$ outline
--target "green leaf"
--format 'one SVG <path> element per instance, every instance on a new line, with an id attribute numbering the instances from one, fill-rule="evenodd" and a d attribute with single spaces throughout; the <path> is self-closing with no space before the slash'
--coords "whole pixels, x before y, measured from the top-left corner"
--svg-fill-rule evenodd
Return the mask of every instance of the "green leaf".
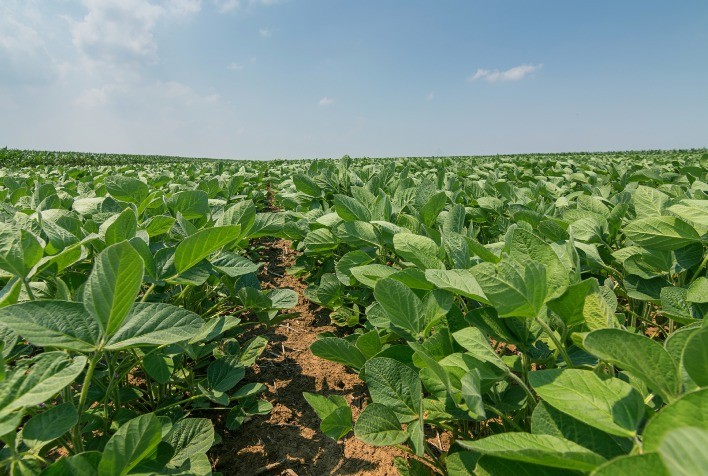
<path id="1" fill-rule="evenodd" d="M 693 243 L 700 242 L 701 238 L 697 231 L 688 223 L 675 217 L 669 216 L 656 216 L 635 220 L 628 225 L 623 230 L 628 239 L 639 245 L 650 249 L 667 250 L 673 250 L 678 249 Z"/>
<path id="2" fill-rule="evenodd" d="M 661 409 L 647 424 L 643 433 L 643 451 L 648 452 L 656 451 L 664 437 L 671 431 L 678 428 L 689 427 L 708 429 L 708 387 L 685 395 Z"/>
<path id="3" fill-rule="evenodd" d="M 78 414 L 76 408 L 73 403 L 63 403 L 47 410 L 31 418 L 24 426 L 22 432 L 22 441 L 30 448 L 38 448 L 60 437 L 78 423 Z"/>
<path id="4" fill-rule="evenodd" d="M 542 263 L 546 271 L 548 295 L 552 297 L 556 295 L 564 289 L 569 283 L 569 271 L 563 264 L 560 259 L 551 246 L 546 243 L 540 238 L 532 233 L 521 228 L 513 228 L 507 239 L 509 243 L 509 254 L 511 258 L 522 265 L 528 262 L 534 261 L 538 263 Z"/>
<path id="5" fill-rule="evenodd" d="M 207 257 L 212 253 L 238 238 L 240 231 L 240 225 L 227 225 L 227 226 L 207 228 L 199 231 L 188 237 L 180 243 L 175 250 L 174 265 L 177 272 L 182 273 L 194 266 Z"/>
<path id="6" fill-rule="evenodd" d="M 639 185 L 632 195 L 632 201 L 636 212 L 637 218 L 643 218 L 663 215 L 664 211 L 668 205 L 670 199 L 668 195 L 654 188 Z"/>
<path id="7" fill-rule="evenodd" d="M 520 433 L 510 432 L 491 436 L 475 441 L 457 441 L 460 446 L 483 454 L 511 460 L 572 470 L 589 471 L 606 462 L 605 458 L 577 444 L 565 439 L 549 435 L 535 435 L 527 433 Z"/>
<path id="8" fill-rule="evenodd" d="M 233 277 L 237 277 L 252 273 L 257 273 L 261 265 L 254 263 L 250 260 L 234 253 L 224 251 L 211 263 L 214 267 L 228 276 Z"/>
<path id="9" fill-rule="evenodd" d="M 324 359 L 344 364 L 358 370 L 362 368 L 366 361 L 364 355 L 351 343 L 343 339 L 335 337 L 325 337 L 317 340 L 309 347 L 313 354 Z"/>
<path id="10" fill-rule="evenodd" d="M 437 218 L 440 213 L 445 207 L 447 199 L 447 194 L 443 191 L 433 194 L 420 210 L 420 215 L 424 223 L 429 227 L 434 225 Z"/>
<path id="11" fill-rule="evenodd" d="M 583 345 L 585 349 L 603 360 L 632 373 L 646 383 L 649 388 L 660 395 L 665 401 L 670 402 L 678 395 L 679 382 L 676 365 L 662 345 L 644 336 L 617 329 L 602 329 L 591 332 L 584 337 Z"/>
<path id="12" fill-rule="evenodd" d="M 686 300 L 693 303 L 708 303 L 708 277 L 699 277 L 689 286 L 688 291 L 686 296 Z"/>
<path id="13" fill-rule="evenodd" d="M 534 262 L 527 262 L 522 274 L 518 269 L 507 262 L 502 262 L 496 265 L 489 263 L 483 263 L 474 267 L 472 271 L 490 303 L 494 306 L 500 317 L 520 317 L 535 318 L 543 306 L 547 293 L 545 269 L 542 264 Z"/>
<path id="14" fill-rule="evenodd" d="M 570 476 L 580 474 L 576 471 L 571 471 L 564 469 L 546 466 L 496 457 L 487 455 L 480 458 L 480 455 L 472 452 L 465 452 L 474 454 L 479 459 L 475 470 L 468 473 L 461 473 L 460 476 L 469 476 L 473 474 L 476 476 L 505 476 L 509 475 L 520 476 Z"/>
<path id="15" fill-rule="evenodd" d="M 367 264 L 369 265 L 357 266 L 350 268 L 351 275 L 356 279 L 363 284 L 369 287 L 374 288 L 376 284 L 380 279 L 388 277 L 397 272 L 393 267 L 377 264 Z"/>
<path id="16" fill-rule="evenodd" d="M 148 196 L 149 192 L 148 186 L 143 182 L 136 178 L 119 175 L 109 175 L 104 179 L 104 184 L 109 194 L 118 200 L 131 202 L 136 204 L 140 204 Z"/>
<path id="17" fill-rule="evenodd" d="M 0 223 L 0 269 L 7 271 L 16 276 L 24 278 L 28 277 L 33 267 L 39 262 L 43 255 L 43 248 L 38 239 L 34 234 L 26 230 L 22 229 L 18 232 L 6 225 Z"/>
<path id="18" fill-rule="evenodd" d="M 5 379 L 0 387 L 0 417 L 21 409 L 40 404 L 51 398 L 76 379 L 81 373 L 86 365 L 87 359 L 81 355 L 72 359 L 65 352 L 45 352 L 30 360 L 18 361 L 13 370 L 8 372 Z"/>
<path id="19" fill-rule="evenodd" d="M 347 435 L 352 430 L 353 424 L 353 420 L 351 408 L 347 405 L 345 406 L 340 406 L 323 419 L 322 420 L 320 426 L 320 430 L 327 436 L 336 440 L 340 439 Z"/>
<path id="20" fill-rule="evenodd" d="M 86 283 L 83 296 L 84 307 L 96 320 L 104 334 L 110 336 L 118 329 L 130 311 L 142 283 L 144 267 L 144 263 L 138 252 L 126 241 L 108 247 L 97 257 L 92 271 Z"/>
<path id="21" fill-rule="evenodd" d="M 44 470 L 40 476 L 64 476 L 68 475 L 75 476 L 96 476 L 98 473 L 98 467 L 102 454 L 97 451 L 90 451 L 62 458 L 58 460 Z"/>
<path id="22" fill-rule="evenodd" d="M 425 270 L 425 278 L 437 288 L 446 290 L 475 300 L 484 303 L 488 303 L 486 296 L 472 273 L 466 269 L 442 270 L 432 269 Z"/>
<path id="23" fill-rule="evenodd" d="M 555 408 L 586 424 L 610 434 L 625 437 L 634 437 L 644 414 L 644 405 L 642 397 L 631 385 L 615 378 L 602 380 L 591 371 L 572 369 L 554 369 L 530 372 L 529 382 L 543 400 Z"/>
<path id="24" fill-rule="evenodd" d="M 375 403 L 370 403 L 363 411 L 360 415 L 354 427 L 355 436 L 365 443 L 375 446 L 389 446 L 402 443 L 408 438 L 406 432 L 401 429 L 401 425 L 394 412 L 383 404 Z"/>
<path id="25" fill-rule="evenodd" d="M 107 245 L 112 245 L 125 240 L 129 240 L 135 236 L 137 231 L 137 218 L 132 208 L 127 208 L 119 214 L 115 215 L 104 222 L 99 229 L 99 234 L 104 240 Z"/>
<path id="26" fill-rule="evenodd" d="M 681 428 L 670 432 L 665 436 L 659 446 L 658 451 L 666 468 L 671 476 L 693 476 L 705 473 L 708 463 L 708 430 L 695 428 Z"/>
<path id="27" fill-rule="evenodd" d="M 81 303 L 50 300 L 39 300 L 20 303 L 0 309 L 0 322 L 36 346 L 41 347 L 53 347 L 73 350 L 79 352 L 90 352 L 95 349 L 99 341 L 101 332 L 97 321 L 90 315 L 86 311 Z"/>
<path id="28" fill-rule="evenodd" d="M 371 219 L 371 212 L 362 203 L 355 198 L 349 196 L 337 194 L 334 198 L 333 206 L 338 215 L 345 221 L 358 221 L 369 222 Z"/>
<path id="29" fill-rule="evenodd" d="M 294 174 L 292 179 L 297 191 L 309 196 L 316 198 L 322 196 L 322 190 L 313 179 L 306 175 L 302 174 Z"/>
<path id="30" fill-rule="evenodd" d="M 179 421 L 173 425 L 169 432 L 164 439 L 174 449 L 174 453 L 168 465 L 175 468 L 180 467 L 184 462 L 190 458 L 201 455 L 206 454 L 214 443 L 215 435 L 213 425 L 210 420 L 203 418 L 188 418 Z"/>
<path id="31" fill-rule="evenodd" d="M 683 364 L 686 371 L 693 381 L 700 386 L 708 386 L 708 328 L 704 325 L 699 331 L 689 338 L 683 352 Z"/>
<path id="32" fill-rule="evenodd" d="M 598 282 L 595 278 L 590 278 L 570 286 L 559 296 L 547 302 L 548 308 L 558 315 L 568 327 L 585 323 L 589 329 L 593 330 L 614 327 L 616 320 L 614 313 L 607 302 L 602 296 Z"/>
<path id="33" fill-rule="evenodd" d="M 422 385 L 417 373 L 406 365 L 391 358 L 376 357 L 367 361 L 364 367 L 364 379 L 367 384 L 373 402 L 385 405 L 395 413 L 400 423 L 407 423 L 418 418 L 423 396 L 422 391 Z"/>
<path id="34" fill-rule="evenodd" d="M 240 357 L 240 361 L 244 366 L 249 367 L 255 364 L 256 359 L 260 356 L 265 349 L 268 343 L 267 338 L 260 336 L 256 336 L 245 345 Z"/>
<path id="35" fill-rule="evenodd" d="M 413 292 L 410 288 L 399 282 L 389 278 L 385 278 L 377 281 L 374 291 L 374 295 L 378 303 L 380 304 L 393 325 L 409 332 L 414 336 L 418 335 L 424 330 L 426 325 L 422 302 Z"/>
<path id="36" fill-rule="evenodd" d="M 646 453 L 644 454 L 632 455 L 615 458 L 599 467 L 591 473 L 591 476 L 636 476 L 640 475 L 663 476 L 670 476 L 665 467 L 659 455 L 655 453 Z"/>
<path id="37" fill-rule="evenodd" d="M 393 243 L 395 251 L 397 255 L 423 269 L 445 269 L 444 265 L 437 257 L 439 249 L 436 243 L 430 238 L 411 233 L 398 233 L 393 236 Z"/>
<path id="38" fill-rule="evenodd" d="M 604 457 L 611 458 L 627 454 L 631 450 L 633 443 L 630 438 L 621 438 L 604 432 L 552 407 L 542 400 L 535 408 L 531 420 L 531 431 L 535 434 L 546 434 L 564 438 L 579 444 Z"/>
<path id="39" fill-rule="evenodd" d="M 167 345 L 191 339 L 200 329 L 203 322 L 200 316 L 185 309 L 164 303 L 136 303 L 125 320 L 122 326 L 108 341 L 105 346 L 105 350 L 120 350 L 143 345 Z"/>
<path id="40" fill-rule="evenodd" d="M 156 449 L 162 438 L 162 426 L 159 419 L 154 414 L 150 413 L 133 419 L 122 425 L 110 439 L 106 445 L 99 466 L 99 474 L 107 476 L 123 476 L 127 474 L 144 459 Z"/>
<path id="41" fill-rule="evenodd" d="M 238 356 L 227 356 L 214 361 L 208 366 L 207 373 L 207 380 L 211 389 L 221 392 L 228 392 L 237 384 L 242 380 L 245 375 L 245 367 L 241 364 Z"/>
<path id="42" fill-rule="evenodd" d="M 452 334 L 455 341 L 476 358 L 484 362 L 488 362 L 504 372 L 508 373 L 509 369 L 499 355 L 493 349 L 487 336 L 479 329 L 475 327 L 466 327 Z"/>
<path id="43" fill-rule="evenodd" d="M 153 352 L 148 354 L 143 358 L 142 363 L 143 368 L 149 377 L 161 384 L 165 384 L 168 383 L 174 371 L 175 366 L 173 358 L 158 352 Z"/>
<path id="44" fill-rule="evenodd" d="M 168 205 L 175 215 L 179 212 L 185 219 L 190 220 L 200 218 L 207 215 L 209 212 L 208 193 L 200 190 L 188 190 L 179 192 L 168 199 Z"/>

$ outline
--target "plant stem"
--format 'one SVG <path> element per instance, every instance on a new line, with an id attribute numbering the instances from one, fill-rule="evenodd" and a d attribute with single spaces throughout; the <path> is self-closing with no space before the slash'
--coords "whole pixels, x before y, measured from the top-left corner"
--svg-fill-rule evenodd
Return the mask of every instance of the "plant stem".
<path id="1" fill-rule="evenodd" d="M 547 323 L 538 317 L 536 317 L 535 320 L 543 329 L 547 333 L 562 356 L 566 363 L 566 368 L 573 368 L 572 362 L 566 350 L 564 345 L 558 340 L 553 331 Z"/>
<path id="2" fill-rule="evenodd" d="M 28 279 L 23 278 L 22 280 L 25 287 L 30 300 L 34 301 L 36 299 L 31 288 L 30 283 L 26 280 Z"/>
<path id="3" fill-rule="evenodd" d="M 698 268 L 692 277 L 688 284 L 692 284 L 699 276 L 702 271 L 706 266 L 708 263 L 708 254 L 706 254 L 706 256 L 703 260 Z"/>
<path id="4" fill-rule="evenodd" d="M 513 380 L 517 382 L 518 384 L 524 391 L 527 394 L 534 406 L 538 403 L 534 395 L 523 380 L 515 374 L 514 373 L 510 371 L 509 373 L 509 377 Z"/>
<path id="5" fill-rule="evenodd" d="M 156 283 L 154 283 L 150 285 L 150 286 L 142 297 L 140 302 L 146 302 L 147 299 L 154 290 L 156 286 Z"/>
<path id="6" fill-rule="evenodd" d="M 81 436 L 81 417 L 83 412 L 91 382 L 97 364 L 102 356 L 102 352 L 98 351 L 90 361 L 84 380 L 77 409 L 79 417 L 79 420 L 74 428 L 74 444 L 78 453 L 83 452 L 83 442 Z"/>

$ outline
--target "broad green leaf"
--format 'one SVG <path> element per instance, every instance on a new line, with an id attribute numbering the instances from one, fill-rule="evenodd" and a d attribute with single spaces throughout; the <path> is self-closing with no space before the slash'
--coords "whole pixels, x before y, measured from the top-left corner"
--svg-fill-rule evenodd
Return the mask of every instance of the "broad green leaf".
<path id="1" fill-rule="evenodd" d="M 587 424 L 560 411 L 542 401 L 535 407 L 531 421 L 531 432 L 535 434 L 546 434 L 564 438 L 579 444 L 604 457 L 611 458 L 627 454 L 631 450 L 633 442 L 630 438 L 621 438 L 607 433 Z"/>
<path id="2" fill-rule="evenodd" d="M 313 179 L 306 175 L 302 174 L 294 174 L 292 179 L 297 191 L 309 196 L 316 198 L 322 196 L 322 190 Z"/>
<path id="3" fill-rule="evenodd" d="M 632 201 L 636 212 L 637 218 L 644 218 L 663 215 L 670 199 L 668 195 L 654 188 L 645 186 L 639 186 L 634 192 L 632 196 Z"/>
<path id="4" fill-rule="evenodd" d="M 174 371 L 175 366 L 173 358 L 158 352 L 152 352 L 145 356 L 142 361 L 143 368 L 149 377 L 161 384 L 165 384 L 168 383 Z"/>
<path id="5" fill-rule="evenodd" d="M 670 476 L 663 463 L 660 456 L 656 453 L 645 453 L 641 454 L 619 457 L 611 460 L 599 467 L 591 473 L 591 476 L 637 476 L 641 475 L 662 476 Z"/>
<path id="6" fill-rule="evenodd" d="M 436 243 L 430 238 L 410 233 L 399 233 L 393 236 L 393 243 L 395 251 L 397 255 L 423 269 L 445 269 L 444 265 L 437 257 L 439 249 Z"/>
<path id="7" fill-rule="evenodd" d="M 666 406 L 648 422 L 643 433 L 643 449 L 647 452 L 657 451 L 664 437 L 671 431 L 678 428 L 689 427 L 708 429 L 708 387 L 685 395 Z"/>
<path id="8" fill-rule="evenodd" d="M 335 337 L 325 337 L 317 340 L 309 347 L 314 355 L 335 362 L 341 363 L 351 367 L 357 370 L 361 369 L 366 361 L 364 355 L 354 345 L 343 339 Z"/>
<path id="9" fill-rule="evenodd" d="M 20 295 L 22 287 L 22 281 L 20 277 L 14 277 L 7 282 L 7 283 L 0 291 L 0 308 L 2 308 L 16 303 Z"/>
<path id="10" fill-rule="evenodd" d="M 689 338 L 684 349 L 682 358 L 684 367 L 686 371 L 693 381 L 700 386 L 708 386 L 708 328 L 704 325 L 699 331 Z"/>
<path id="11" fill-rule="evenodd" d="M 475 441 L 457 441 L 460 446 L 483 454 L 511 460 L 571 470 L 589 471 L 606 462 L 605 458 L 577 444 L 565 439 L 549 435 L 535 435 L 527 433 L 520 433 L 510 432 L 491 436 Z"/>
<path id="12" fill-rule="evenodd" d="M 337 194 L 334 198 L 333 206 L 338 215 L 345 221 L 358 221 L 369 222 L 371 219 L 371 212 L 362 203 L 355 198 L 349 196 Z"/>
<path id="13" fill-rule="evenodd" d="M 699 277 L 689 286 L 688 291 L 686 296 L 686 300 L 693 303 L 708 303 L 708 278 L 704 277 Z"/>
<path id="14" fill-rule="evenodd" d="M 376 357 L 367 361 L 364 367 L 364 379 L 367 384 L 372 400 L 376 403 L 383 404 L 395 413 L 400 423 L 407 423 L 417 418 L 422 400 L 422 385 L 417 373 L 406 365 L 393 359 Z"/>
<path id="15" fill-rule="evenodd" d="M 7 372 L 6 377 L 0 386 L 0 417 L 20 409 L 40 404 L 51 398 L 76 379 L 81 374 L 88 360 L 82 356 L 72 358 L 64 352 L 45 352 L 30 360 L 23 360 L 18 362 L 12 371 Z"/>
<path id="16" fill-rule="evenodd" d="M 471 269 L 488 300 L 495 308 L 500 317 L 520 317 L 535 318 L 543 306 L 547 293 L 545 268 L 542 264 L 535 262 L 527 262 L 523 272 L 506 262 L 502 262 L 496 265 L 489 263 L 483 263 Z"/>
<path id="17" fill-rule="evenodd" d="M 554 369 L 530 372 L 529 382 L 542 399 L 555 408 L 586 424 L 610 434 L 625 437 L 634 437 L 644 414 L 644 405 L 642 397 L 631 385 L 615 378 L 603 380 L 591 371 L 572 369 Z"/>
<path id="18" fill-rule="evenodd" d="M 256 215 L 256 208 L 251 200 L 239 202 L 229 207 L 216 221 L 215 226 L 235 225 L 239 225 L 241 229 L 240 232 L 241 236 L 247 235 L 255 223 Z"/>
<path id="19" fill-rule="evenodd" d="M 148 185 L 136 178 L 120 175 L 109 175 L 104 179 L 104 184 L 109 194 L 118 200 L 132 202 L 136 204 L 140 204 L 148 196 L 149 192 Z"/>
<path id="20" fill-rule="evenodd" d="M 606 361 L 632 373 L 646 383 L 649 388 L 660 395 L 668 403 L 677 397 L 679 382 L 676 365 L 662 345 L 644 336 L 617 329 L 602 329 L 591 332 L 584 337 L 583 344 L 586 350 Z"/>
<path id="21" fill-rule="evenodd" d="M 207 215 L 209 212 L 208 193 L 200 190 L 188 190 L 179 192 L 168 199 L 168 205 L 175 215 L 179 212 L 185 219 L 190 220 L 200 218 Z"/>
<path id="22" fill-rule="evenodd" d="M 447 198 L 447 194 L 443 191 L 433 194 L 420 210 L 420 215 L 424 223 L 428 226 L 433 226 L 440 212 L 445 208 Z"/>
<path id="23" fill-rule="evenodd" d="M 98 467 L 102 454 L 97 451 L 89 451 L 59 459 L 44 470 L 40 476 L 64 476 L 68 475 L 75 476 L 94 476 L 98 474 Z"/>
<path id="24" fill-rule="evenodd" d="M 61 436 L 78 423 L 78 414 L 76 408 L 73 403 L 63 403 L 49 409 L 33 417 L 25 423 L 22 432 L 22 441 L 30 448 L 37 448 Z"/>
<path id="25" fill-rule="evenodd" d="M 53 347 L 73 350 L 79 352 L 90 352 L 95 349 L 99 341 L 101 333 L 98 323 L 85 309 L 81 303 L 50 300 L 38 300 L 17 304 L 0 309 L 0 322 L 37 347 Z"/>
<path id="26" fill-rule="evenodd" d="M 164 439 L 174 450 L 174 454 L 169 463 L 170 467 L 179 467 L 188 459 L 202 454 L 206 454 L 214 443 L 215 436 L 213 424 L 210 420 L 203 418 L 186 418 L 174 424 Z"/>
<path id="27" fill-rule="evenodd" d="M 328 416 L 338 408 L 343 405 L 347 405 L 346 401 L 340 395 L 333 395 L 329 397 L 308 392 L 303 392 L 303 396 L 307 402 L 313 409 L 319 418 L 322 420 Z"/>
<path id="28" fill-rule="evenodd" d="M 254 263 L 249 259 L 231 252 L 224 251 L 211 263 L 214 267 L 228 276 L 233 277 L 237 277 L 252 273 L 256 273 L 260 268 L 261 264 Z"/>
<path id="29" fill-rule="evenodd" d="M 174 265 L 177 272 L 182 273 L 194 266 L 207 257 L 212 253 L 238 238 L 240 231 L 240 225 L 229 225 L 227 226 L 206 228 L 188 237 L 179 244 L 175 250 Z"/>
<path id="30" fill-rule="evenodd" d="M 208 366 L 207 373 L 207 380 L 211 389 L 221 392 L 228 392 L 237 384 L 242 380 L 245 375 L 245 367 L 241 364 L 238 356 L 226 356 L 214 361 Z"/>
<path id="31" fill-rule="evenodd" d="M 439 289 L 443 289 L 484 303 L 488 302 L 484 292 L 471 272 L 466 269 L 440 270 L 433 269 L 426 269 L 425 276 L 428 281 Z"/>
<path id="32" fill-rule="evenodd" d="M 105 350 L 120 350 L 143 345 L 167 345 L 191 339 L 200 329 L 203 322 L 200 316 L 182 308 L 163 303 L 136 303 L 131 310 L 120 329 L 110 337 L 105 346 Z"/>
<path id="33" fill-rule="evenodd" d="M 671 431 L 663 439 L 658 448 L 658 452 L 668 472 L 672 476 L 693 476 L 705 473 L 708 463 L 708 430 L 688 427 Z"/>
<path id="34" fill-rule="evenodd" d="M 122 425 L 111 438 L 106 445 L 99 466 L 99 474 L 107 476 L 125 476 L 136 466 L 156 449 L 162 438 L 162 426 L 158 417 L 150 413 L 133 419 Z"/>
<path id="35" fill-rule="evenodd" d="M 110 246 L 97 256 L 93 269 L 86 283 L 83 296 L 84 307 L 96 319 L 104 335 L 111 335 L 118 329 L 130 311 L 142 283 L 144 267 L 144 263 L 138 252 L 127 241 Z"/>
<path id="36" fill-rule="evenodd" d="M 18 232 L 6 225 L 0 223 L 0 270 L 4 270 L 16 276 L 24 278 L 28 277 L 33 267 L 39 262 L 43 255 L 43 248 L 38 239 L 32 232 L 22 229 Z"/>
<path id="37" fill-rule="evenodd" d="M 356 341 L 356 346 L 368 360 L 377 354 L 382 350 L 382 343 L 377 330 L 372 330 L 359 336 Z"/>
<path id="38" fill-rule="evenodd" d="M 505 476 L 509 475 L 520 476 L 568 476 L 582 474 L 576 471 L 546 466 L 486 455 L 481 457 L 473 452 L 463 452 L 474 454 L 478 460 L 475 467 L 473 464 L 474 471 L 459 473 L 460 476 L 469 476 L 473 474 L 476 476 Z M 456 473 L 449 473 L 452 475 Z"/>
<path id="39" fill-rule="evenodd" d="M 373 288 L 380 279 L 388 277 L 397 272 L 395 269 L 388 266 L 377 264 L 367 264 L 369 265 L 357 266 L 350 268 L 351 273 L 358 281 L 367 286 Z"/>
<path id="40" fill-rule="evenodd" d="M 614 313 L 602 295 L 597 280 L 593 277 L 567 287 L 563 294 L 547 302 L 548 308 L 558 315 L 568 327 L 584 323 L 590 330 L 602 329 L 615 326 L 616 320 Z"/>
<path id="41" fill-rule="evenodd" d="M 508 372 L 509 369 L 499 355 L 493 349 L 487 336 L 479 329 L 475 327 L 466 327 L 452 334 L 455 341 L 476 358 L 484 362 L 488 362 L 504 372 Z"/>
<path id="42" fill-rule="evenodd" d="M 374 291 L 374 295 L 377 301 L 382 307 L 386 315 L 395 326 L 409 332 L 414 336 L 420 334 L 426 326 L 422 303 L 410 288 L 399 282 L 389 278 L 385 278 L 377 281 Z"/>
<path id="43" fill-rule="evenodd" d="M 109 246 L 125 240 L 129 240 L 135 236 L 137 231 L 137 219 L 135 213 L 132 208 L 127 208 L 119 214 L 115 215 L 104 222 L 99 229 L 99 234 Z"/>
<path id="44" fill-rule="evenodd" d="M 458 451 L 448 455 L 445 461 L 445 465 L 449 476 L 467 476 L 474 474 L 475 468 L 481 456 L 471 451 Z M 507 463 L 510 460 L 499 460 Z M 479 471 L 481 468 L 477 467 Z"/>
<path id="45" fill-rule="evenodd" d="M 545 268 L 547 281 L 548 294 L 551 298 L 561 292 L 569 283 L 569 271 L 563 264 L 560 259 L 551 246 L 546 243 L 539 237 L 521 228 L 515 228 L 510 233 L 512 235 L 507 237 L 510 249 L 509 254 L 512 259 L 523 265 L 528 262 L 533 261 L 543 264 Z"/>
<path id="46" fill-rule="evenodd" d="M 688 223 L 675 217 L 669 216 L 654 216 L 633 221 L 623 230 L 628 239 L 639 245 L 650 249 L 667 250 L 675 250 L 696 242 L 700 242 L 701 238 L 697 231 Z"/>
<path id="47" fill-rule="evenodd" d="M 370 403 L 363 411 L 356 422 L 354 429 L 356 437 L 365 443 L 375 446 L 389 446 L 403 443 L 407 438 L 406 432 L 402 430 L 401 425 L 394 412 L 383 404 L 375 403 Z"/>

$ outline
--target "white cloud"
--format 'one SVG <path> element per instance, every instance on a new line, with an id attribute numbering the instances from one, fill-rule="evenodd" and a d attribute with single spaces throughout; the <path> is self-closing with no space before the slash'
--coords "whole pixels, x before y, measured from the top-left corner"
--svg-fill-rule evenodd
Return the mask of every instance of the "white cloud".
<path id="1" fill-rule="evenodd" d="M 433 101 L 435 97 L 435 93 L 436 92 L 432 91 L 426 96 L 426 101 Z"/>
<path id="2" fill-rule="evenodd" d="M 214 3 L 220 13 L 227 13 L 236 10 L 240 8 L 241 4 L 240 0 L 214 0 Z"/>
<path id="3" fill-rule="evenodd" d="M 329 96 L 326 96 L 321 99 L 318 101 L 319 106 L 324 107 L 331 105 L 334 101 L 333 99 L 328 97 Z"/>
<path id="4" fill-rule="evenodd" d="M 267 28 L 260 28 L 259 31 L 260 36 L 266 38 L 271 36 L 273 31 Z"/>
<path id="5" fill-rule="evenodd" d="M 93 108 L 101 106 L 107 103 L 109 99 L 109 86 L 105 86 L 101 88 L 90 88 L 79 95 L 76 100 L 77 104 L 85 108 Z"/>
<path id="6" fill-rule="evenodd" d="M 166 13 L 162 6 L 141 0 L 83 0 L 88 10 L 82 21 L 75 23 L 72 28 L 73 43 L 86 57 L 95 62 L 113 64 L 154 62 L 157 58 L 157 44 L 153 35 L 153 30 L 158 20 Z"/>
<path id="7" fill-rule="evenodd" d="M 256 6 L 270 6 L 282 3 L 282 0 L 213 0 L 213 3 L 220 13 L 227 13 L 239 10 L 240 9 L 245 6 L 249 7 Z"/>
<path id="8" fill-rule="evenodd" d="M 468 78 L 469 81 L 475 81 L 479 79 L 483 79 L 491 83 L 503 81 L 519 81 L 529 74 L 534 72 L 542 68 L 542 63 L 537 65 L 522 65 L 511 68 L 505 71 L 494 70 L 478 69 L 473 75 Z"/>
<path id="9" fill-rule="evenodd" d="M 166 0 L 165 6 L 168 12 L 173 15 L 178 16 L 187 16 L 192 15 L 198 13 L 201 9 L 202 4 L 202 0 Z"/>
<path id="10" fill-rule="evenodd" d="M 244 70 L 244 66 L 235 62 L 233 62 L 228 65 L 228 69 L 232 71 L 240 71 Z"/>

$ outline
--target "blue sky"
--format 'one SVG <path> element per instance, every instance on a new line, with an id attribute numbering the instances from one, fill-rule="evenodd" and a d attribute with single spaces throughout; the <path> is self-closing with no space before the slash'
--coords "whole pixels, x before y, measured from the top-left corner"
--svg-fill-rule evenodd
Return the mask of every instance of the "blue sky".
<path id="1" fill-rule="evenodd" d="M 708 147 L 708 4 L 705 0 L 665 1 L 501 1 L 181 0 L 0 0 L 0 147 L 253 159 L 370 156 L 448 155 Z"/>

